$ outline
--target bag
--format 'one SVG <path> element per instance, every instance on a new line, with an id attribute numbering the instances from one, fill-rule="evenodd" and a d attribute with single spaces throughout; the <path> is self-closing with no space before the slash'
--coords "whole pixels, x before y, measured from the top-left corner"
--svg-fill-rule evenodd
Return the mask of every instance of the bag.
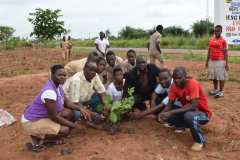
<path id="1" fill-rule="evenodd" d="M 8 126 L 15 122 L 16 121 L 14 117 L 9 113 L 6 111 L 2 109 L 0 109 L 0 127 L 4 126 Z"/>

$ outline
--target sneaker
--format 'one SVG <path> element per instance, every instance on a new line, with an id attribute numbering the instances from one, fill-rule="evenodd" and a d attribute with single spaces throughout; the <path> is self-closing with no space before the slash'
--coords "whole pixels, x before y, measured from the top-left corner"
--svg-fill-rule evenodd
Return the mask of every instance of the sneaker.
<path id="1" fill-rule="evenodd" d="M 220 91 L 216 90 L 212 90 L 210 91 L 209 92 L 210 97 L 211 96 L 214 96 Z"/>
<path id="2" fill-rule="evenodd" d="M 175 129 L 175 133 L 182 133 L 186 131 L 187 130 L 183 127 L 178 127 Z"/>
<path id="3" fill-rule="evenodd" d="M 214 97 L 217 98 L 224 97 L 224 92 L 223 91 L 219 91 L 217 94 L 216 93 Z"/>
<path id="4" fill-rule="evenodd" d="M 162 125 L 168 128 L 173 128 L 174 126 L 174 125 L 167 123 L 165 123 Z"/>
<path id="5" fill-rule="evenodd" d="M 203 148 L 204 144 L 196 143 L 196 142 L 192 145 L 191 150 L 194 151 L 198 152 L 201 151 Z"/>

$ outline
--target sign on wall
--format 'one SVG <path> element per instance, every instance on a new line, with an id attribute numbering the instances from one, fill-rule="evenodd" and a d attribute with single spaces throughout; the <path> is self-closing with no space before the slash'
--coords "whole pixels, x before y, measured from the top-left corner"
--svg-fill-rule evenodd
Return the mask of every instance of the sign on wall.
<path id="1" fill-rule="evenodd" d="M 222 36 L 227 40 L 228 44 L 231 44 L 240 45 L 240 0 L 215 0 L 214 3 L 214 23 L 215 25 L 219 24 L 223 26 L 223 31 Z"/>

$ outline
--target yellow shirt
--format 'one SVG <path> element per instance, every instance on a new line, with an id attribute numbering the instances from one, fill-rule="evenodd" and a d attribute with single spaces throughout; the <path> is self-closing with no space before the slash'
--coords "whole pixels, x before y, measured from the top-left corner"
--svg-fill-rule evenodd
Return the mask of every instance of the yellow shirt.
<path id="1" fill-rule="evenodd" d="M 128 72 L 134 68 L 136 64 L 136 61 L 134 66 L 129 63 L 127 59 L 125 60 L 121 63 L 121 68 L 122 66 L 123 73 L 127 73 Z"/>
<path id="2" fill-rule="evenodd" d="M 70 100 L 75 103 L 82 103 L 86 102 L 90 100 L 94 92 L 101 93 L 107 92 L 106 91 L 98 75 L 98 74 L 90 81 L 92 82 L 87 81 L 84 75 L 83 71 L 77 73 L 76 74 L 68 79 L 63 86 L 66 97 Z"/>
<path id="3" fill-rule="evenodd" d="M 153 54 L 155 53 L 159 53 L 160 54 L 156 47 L 156 42 L 160 47 L 160 41 L 161 35 L 157 30 L 155 33 L 151 35 L 150 40 L 149 52 Z"/>
<path id="4" fill-rule="evenodd" d="M 115 66 L 113 67 L 112 67 L 107 64 L 106 69 L 106 71 L 107 75 L 106 73 L 107 77 L 107 84 L 110 84 L 113 80 L 113 68 L 118 65 L 120 65 L 123 61 L 124 60 L 120 57 L 116 56 Z"/>

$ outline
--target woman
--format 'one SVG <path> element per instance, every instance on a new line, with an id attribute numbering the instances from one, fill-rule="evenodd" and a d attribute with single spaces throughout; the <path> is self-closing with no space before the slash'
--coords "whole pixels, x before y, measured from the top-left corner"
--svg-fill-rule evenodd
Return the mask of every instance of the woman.
<path id="1" fill-rule="evenodd" d="M 211 95 L 215 97 L 216 98 L 223 97 L 224 95 L 224 85 L 225 81 L 227 78 L 227 71 L 229 70 L 228 61 L 227 44 L 225 40 L 221 37 L 222 30 L 222 26 L 221 25 L 217 25 L 214 30 L 215 37 L 211 37 L 209 41 L 208 54 L 206 64 L 207 69 L 208 67 L 208 79 L 213 81 L 213 83 L 214 89 L 209 92 L 209 95 Z M 218 84 L 219 86 L 219 91 L 218 88 Z"/>
<path id="2" fill-rule="evenodd" d="M 48 80 L 38 95 L 35 99 L 25 110 L 22 116 L 21 121 L 24 129 L 27 134 L 31 136 L 33 142 L 27 144 L 28 149 L 34 151 L 38 151 L 43 147 L 43 143 L 51 141 L 52 143 L 59 144 L 63 143 L 62 138 L 67 136 L 70 132 L 70 130 L 74 128 L 79 128 L 73 121 L 78 118 L 82 115 L 86 119 L 91 119 L 91 112 L 71 102 L 64 96 L 64 92 L 62 86 L 65 81 L 65 73 L 63 65 L 55 65 L 51 67 L 51 80 Z M 79 117 L 73 116 L 78 115 Z"/>

